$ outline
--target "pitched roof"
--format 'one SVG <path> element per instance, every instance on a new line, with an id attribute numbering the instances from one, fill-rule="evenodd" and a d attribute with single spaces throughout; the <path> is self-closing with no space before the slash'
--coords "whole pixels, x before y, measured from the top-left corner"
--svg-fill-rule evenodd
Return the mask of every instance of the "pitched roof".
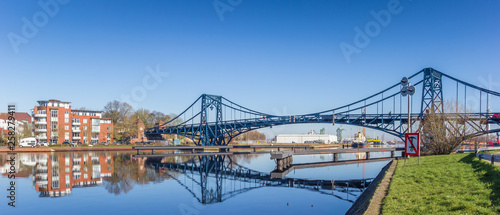
<path id="1" fill-rule="evenodd" d="M 24 112 L 17 112 L 13 115 L 15 119 L 15 120 L 24 121 L 28 121 L 26 122 L 31 123 L 31 117 L 28 113 Z M 2 119 L 7 120 L 10 115 L 7 113 L 0 113 L 0 119 Z"/>

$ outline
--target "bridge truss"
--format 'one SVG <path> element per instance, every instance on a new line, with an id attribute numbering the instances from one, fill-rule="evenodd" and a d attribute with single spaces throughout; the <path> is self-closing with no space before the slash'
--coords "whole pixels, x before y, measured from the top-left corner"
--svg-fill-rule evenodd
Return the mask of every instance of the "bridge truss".
<path id="1" fill-rule="evenodd" d="M 420 109 L 412 108 L 412 112 L 408 114 L 408 105 L 401 93 L 401 86 L 399 82 L 373 95 L 346 105 L 320 112 L 300 115 L 289 115 L 281 116 L 259 112 L 240 105 L 218 95 L 203 94 L 185 110 L 175 118 L 164 124 L 146 130 L 145 134 L 149 140 L 162 140 L 164 134 L 177 134 L 190 138 L 197 145 L 226 145 L 235 137 L 242 133 L 261 128 L 291 124 L 314 123 L 321 123 L 342 124 L 365 127 L 385 132 L 401 138 L 409 131 L 422 132 L 423 122 L 427 114 L 432 113 L 442 114 L 463 122 L 462 127 L 467 127 L 474 130 L 469 136 L 476 136 L 500 131 L 500 113 L 492 112 L 489 108 L 492 96 L 496 99 L 500 98 L 500 93 L 465 82 L 431 68 L 426 68 L 407 78 L 417 90 L 421 90 L 421 97 L 413 96 L 411 104 L 420 103 Z M 445 103 L 454 103 L 457 108 L 457 112 L 449 111 Z M 408 125 L 408 115 L 412 124 Z M 458 106 L 465 107 L 459 111 Z M 491 129 L 490 125 L 497 126 Z M 183 122 L 174 124 L 180 120 Z"/>

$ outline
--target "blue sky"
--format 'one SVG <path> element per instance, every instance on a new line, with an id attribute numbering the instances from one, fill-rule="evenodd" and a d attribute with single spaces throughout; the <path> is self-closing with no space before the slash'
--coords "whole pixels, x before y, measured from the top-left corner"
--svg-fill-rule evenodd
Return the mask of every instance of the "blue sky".
<path id="1" fill-rule="evenodd" d="M 484 87 L 484 80 L 492 82 L 493 90 L 500 91 L 499 63 L 500 29 L 499 1 L 358 1 L 274 1 L 264 0 L 218 1 L 184 0 L 160 1 L 76 1 L 62 2 L 41 0 L 42 4 L 57 2 L 58 11 L 48 14 L 37 1 L 0 1 L 0 68 L 3 90 L 0 99 L 0 106 L 6 111 L 8 103 L 16 103 L 18 111 L 28 111 L 35 105 L 37 100 L 58 99 L 71 102 L 72 106 L 101 110 L 107 102 L 121 99 L 143 85 L 143 80 L 149 75 L 147 67 L 169 75 L 156 79 L 148 79 L 149 83 L 156 83 L 134 107 L 173 113 L 181 112 L 202 93 L 218 94 L 252 109 L 273 114 L 300 114 L 330 109 L 368 96 L 426 67 L 432 67 L 455 77 Z M 355 27 L 363 28 L 374 19 L 370 12 L 388 11 L 391 5 L 398 5 L 399 12 L 391 15 L 391 20 L 356 54 L 351 54 L 349 62 L 340 48 L 341 42 L 354 45 Z M 37 32 L 23 36 L 24 18 L 32 23 L 38 22 Z M 12 46 L 12 34 L 24 38 L 28 42 Z M 218 2 L 229 10 L 219 13 L 212 2 Z M 296 128 L 290 126 L 291 131 L 304 132 L 310 127 Z"/>

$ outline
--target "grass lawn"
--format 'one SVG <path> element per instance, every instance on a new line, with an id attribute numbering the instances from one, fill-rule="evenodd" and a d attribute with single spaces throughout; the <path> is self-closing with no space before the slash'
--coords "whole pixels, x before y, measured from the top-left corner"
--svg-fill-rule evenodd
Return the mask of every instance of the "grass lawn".
<path id="1" fill-rule="evenodd" d="M 480 161 L 472 153 L 468 154 L 462 154 L 429 156 L 421 157 L 421 162 L 419 166 L 418 160 L 415 156 L 404 165 L 404 160 L 398 160 L 398 165 L 392 179 L 388 194 L 384 200 L 382 210 L 383 214 L 500 214 L 500 166 L 494 166 L 484 161 Z"/>

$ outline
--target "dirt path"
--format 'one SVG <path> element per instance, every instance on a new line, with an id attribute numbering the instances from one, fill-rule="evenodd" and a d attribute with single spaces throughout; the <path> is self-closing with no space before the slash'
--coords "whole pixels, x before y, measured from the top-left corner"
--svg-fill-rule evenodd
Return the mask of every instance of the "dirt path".
<path id="1" fill-rule="evenodd" d="M 370 215 L 380 214 L 381 213 L 382 203 L 383 199 L 386 197 L 391 180 L 397 165 L 397 160 L 394 160 L 390 167 L 389 168 L 384 178 L 380 183 L 371 200 L 367 210 L 366 209 L 365 214 Z"/>

